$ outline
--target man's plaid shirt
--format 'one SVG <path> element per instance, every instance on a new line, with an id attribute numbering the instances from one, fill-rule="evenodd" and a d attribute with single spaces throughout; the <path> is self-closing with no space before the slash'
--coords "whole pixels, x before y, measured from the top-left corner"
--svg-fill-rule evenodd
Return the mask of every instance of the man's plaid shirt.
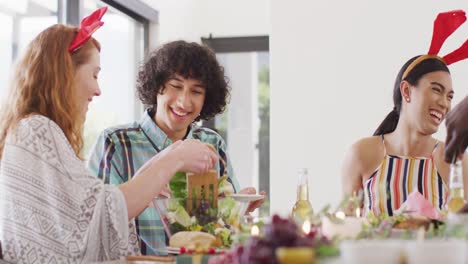
<path id="1" fill-rule="evenodd" d="M 88 163 L 89 169 L 105 182 L 109 184 L 118 185 L 131 180 L 136 171 L 155 155 L 173 143 L 167 136 L 155 123 L 151 118 L 155 113 L 149 108 L 143 115 L 140 121 L 135 122 L 126 125 L 109 128 L 103 131 L 99 137 L 91 153 Z M 152 208 L 146 208 L 135 220 L 137 231 L 140 237 L 142 254 L 151 254 L 155 255 L 162 254 L 154 249 L 166 247 L 166 239 L 164 230 L 159 216 L 156 210 Z M 226 145 L 222 137 L 212 130 L 192 124 L 186 138 L 189 139 L 197 139 L 203 142 L 213 145 L 218 152 L 219 156 L 225 160 L 227 165 L 227 174 L 236 191 L 239 191 L 239 185 L 233 174 L 232 168 L 228 159 L 226 149 Z M 223 175 L 226 168 L 219 161 L 217 168 L 219 175 Z"/>

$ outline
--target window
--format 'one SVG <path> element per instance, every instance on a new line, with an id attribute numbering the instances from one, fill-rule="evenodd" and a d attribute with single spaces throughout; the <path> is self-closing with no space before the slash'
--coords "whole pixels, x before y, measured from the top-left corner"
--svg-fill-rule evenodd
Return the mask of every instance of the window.
<path id="1" fill-rule="evenodd" d="M 215 117 L 214 121 L 204 122 L 205 126 L 215 128 L 226 141 L 236 177 L 242 187 L 253 186 L 258 190 L 268 192 L 266 201 L 259 211 L 260 216 L 269 215 L 269 186 L 270 166 L 269 161 L 270 111 L 269 66 L 268 37 L 237 37 L 235 38 L 217 38 L 201 39 L 204 43 L 213 48 L 220 63 L 225 68 L 225 75 L 230 79 L 231 93 L 231 99 L 224 113 Z"/>
<path id="2" fill-rule="evenodd" d="M 148 26 L 150 22 L 156 22 L 158 18 L 158 13 L 141 2 L 110 0 L 101 1 L 95 0 L 0 0 L 0 22 L 3 28 L 0 32 L 0 83 L 0 100 L 4 99 L 8 89 L 13 63 L 33 38 L 48 26 L 61 22 L 76 23 L 99 7 L 107 5 L 108 11 L 103 19 L 106 24 L 93 35 L 101 44 L 101 72 L 99 76 L 99 80 L 102 96 L 95 98 L 90 106 L 85 125 L 83 157 L 87 154 L 101 131 L 110 126 L 131 122 L 139 118 L 142 112 L 143 107 L 137 98 L 135 90 L 136 77 L 139 64 L 143 61 L 145 49 L 148 45 Z"/>
<path id="3" fill-rule="evenodd" d="M 58 23 L 58 15 L 57 11 L 58 1 L 48 0 L 18 0 L 12 1 L 4 0 L 0 0 L 0 24 L 3 28 L 0 31 L 0 56 L 1 60 L 0 67 L 0 100 L 4 99 L 9 84 L 10 76 L 12 72 L 12 64 L 23 51 L 32 39 L 40 32 L 49 26 Z"/>
<path id="4" fill-rule="evenodd" d="M 101 43 L 101 51 L 100 55 L 101 65 L 101 71 L 98 78 L 102 95 L 94 98 L 89 108 L 85 125 L 85 146 L 83 152 L 86 155 L 92 147 L 101 131 L 108 127 L 131 122 L 139 118 L 143 110 L 143 107 L 138 98 L 135 91 L 136 77 L 139 63 L 143 61 L 144 57 L 144 24 L 128 16 L 115 8 L 109 7 L 107 13 L 103 18 L 104 24 L 93 36 Z M 99 2 L 85 1 L 85 17 L 104 4 Z"/>

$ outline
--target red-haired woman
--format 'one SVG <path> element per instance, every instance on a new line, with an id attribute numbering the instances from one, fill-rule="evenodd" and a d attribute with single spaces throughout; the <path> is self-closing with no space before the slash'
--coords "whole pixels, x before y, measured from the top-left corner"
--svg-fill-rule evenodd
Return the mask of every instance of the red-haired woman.
<path id="1" fill-rule="evenodd" d="M 140 253 L 132 219 L 141 212 L 168 182 L 177 171 L 188 171 L 202 174 L 215 166 L 218 157 L 205 145 L 195 140 L 179 141 L 146 163 L 132 180 L 118 186 L 107 185 L 89 173 L 80 157 L 80 152 L 83 145 L 82 130 L 89 103 L 101 93 L 97 81 L 100 68 L 100 45 L 90 34 L 103 24 L 100 20 L 105 11 L 104 7 L 83 20 L 81 29 L 63 25 L 54 25 L 41 32 L 29 45 L 17 66 L 10 92 L 0 118 L 0 240 L 3 246 L 3 256 L 7 261 L 23 263 L 35 262 L 46 263 L 86 263 L 100 260 L 117 259 L 126 255 Z"/>

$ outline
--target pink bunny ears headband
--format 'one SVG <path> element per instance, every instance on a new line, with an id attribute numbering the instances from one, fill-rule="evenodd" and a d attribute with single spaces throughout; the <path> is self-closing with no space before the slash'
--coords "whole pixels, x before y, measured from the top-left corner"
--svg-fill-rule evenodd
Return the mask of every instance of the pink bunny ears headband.
<path id="1" fill-rule="evenodd" d="M 94 32 L 105 23 L 100 20 L 106 12 L 108 7 L 102 7 L 93 12 L 92 14 L 84 18 L 81 22 L 79 31 L 69 47 L 68 51 L 72 53 L 74 52 L 84 45 L 90 38 Z"/>
<path id="2" fill-rule="evenodd" d="M 439 60 L 443 62 L 447 65 L 457 62 L 464 59 L 468 58 L 468 40 L 460 47 L 447 55 L 442 57 L 438 56 L 438 54 L 443 44 L 448 37 L 461 25 L 467 20 L 464 10 L 455 10 L 453 11 L 439 13 L 434 22 L 434 26 L 431 44 L 428 53 L 419 57 L 410 64 L 405 71 L 402 76 L 403 81 L 413 69 L 417 65 L 423 61 L 430 58 L 434 58 Z"/>

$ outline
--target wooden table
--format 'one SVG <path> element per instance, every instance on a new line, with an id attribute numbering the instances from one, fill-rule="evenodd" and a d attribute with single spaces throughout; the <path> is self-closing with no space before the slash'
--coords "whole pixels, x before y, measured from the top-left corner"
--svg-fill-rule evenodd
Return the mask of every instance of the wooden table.
<path id="1" fill-rule="evenodd" d="M 157 263 L 159 264 L 180 263 L 191 263 L 196 264 L 202 262 L 198 262 L 198 259 L 193 259 L 192 257 L 192 261 L 186 262 L 189 260 L 187 259 L 184 261 L 179 261 L 179 258 L 173 258 L 172 262 L 167 259 L 163 261 L 153 260 L 143 260 L 143 258 L 139 258 L 141 259 L 129 260 L 120 260 L 104 262 L 94 263 L 97 264 L 153 264 Z M 315 262 L 315 263 L 320 264 L 338 264 L 345 263 L 338 257 L 334 257 L 332 258 L 320 259 Z M 148 256 L 143 256 L 143 257 L 147 257 Z"/>

